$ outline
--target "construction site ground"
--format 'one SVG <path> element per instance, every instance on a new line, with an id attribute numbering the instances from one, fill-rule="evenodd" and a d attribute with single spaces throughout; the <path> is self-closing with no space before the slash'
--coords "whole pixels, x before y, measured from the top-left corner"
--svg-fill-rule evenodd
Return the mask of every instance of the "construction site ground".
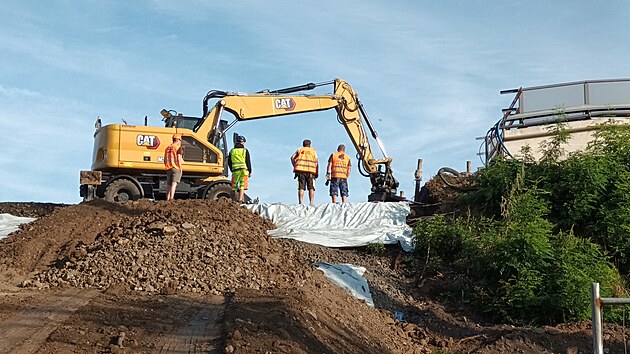
<path id="1" fill-rule="evenodd" d="M 449 286 L 447 276 L 429 278 L 420 283 L 404 268 L 397 247 L 389 247 L 381 254 L 373 254 L 364 249 L 332 249 L 285 239 L 271 239 L 265 233 L 273 225 L 233 202 L 191 201 L 167 202 L 142 201 L 117 204 L 98 201 L 76 205 L 29 203 L 0 203 L 0 213 L 39 218 L 0 241 L 0 353 L 414 353 L 592 353 L 591 323 L 573 323 L 550 327 L 519 327 L 486 323 L 467 308 L 439 300 L 438 292 Z M 316 261 L 349 263 L 367 268 L 366 274 L 376 307 L 372 308 L 332 283 L 311 264 Z M 604 345 L 610 353 L 624 353 L 624 327 L 604 324 Z M 396 320 L 395 312 L 402 314 L 402 321 Z"/>

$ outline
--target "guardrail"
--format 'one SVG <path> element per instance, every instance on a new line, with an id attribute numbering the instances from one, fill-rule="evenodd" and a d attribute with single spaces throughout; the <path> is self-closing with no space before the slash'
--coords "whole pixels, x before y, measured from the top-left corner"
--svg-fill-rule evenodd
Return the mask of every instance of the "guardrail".
<path id="1" fill-rule="evenodd" d="M 508 108 L 502 110 L 502 118 L 497 122 L 488 131 L 480 148 L 480 155 L 485 165 L 496 156 L 512 156 L 503 143 L 503 132 L 513 129 L 520 129 L 557 123 L 559 117 L 564 121 L 568 122 L 598 118 L 630 118 L 630 79 L 624 79 L 595 80 L 572 82 L 507 90 L 502 90 L 500 94 L 511 94 L 515 95 Z"/>
<path id="2" fill-rule="evenodd" d="M 602 332 L 602 318 L 601 307 L 606 304 L 611 305 L 630 305 L 630 298 L 604 298 L 600 297 L 600 288 L 599 283 L 592 283 L 591 288 L 592 321 L 593 343 L 593 350 L 594 354 L 604 354 Z"/>

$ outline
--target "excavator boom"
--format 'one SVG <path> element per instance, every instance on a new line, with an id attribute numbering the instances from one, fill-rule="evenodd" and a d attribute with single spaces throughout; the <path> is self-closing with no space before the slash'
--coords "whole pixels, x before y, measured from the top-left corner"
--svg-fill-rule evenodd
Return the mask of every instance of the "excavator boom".
<path id="1" fill-rule="evenodd" d="M 396 194 L 398 183 L 393 176 L 391 166 L 392 159 L 387 157 L 384 149 L 357 95 L 349 84 L 342 80 L 336 79 L 331 81 L 317 84 L 312 83 L 278 90 L 265 90 L 254 94 L 236 93 L 221 91 L 211 91 L 204 100 L 204 119 L 197 130 L 197 134 L 208 137 L 209 141 L 224 133 L 218 130 L 218 124 L 223 112 L 229 112 L 235 117 L 235 121 L 229 125 L 228 129 L 237 121 L 243 121 L 334 109 L 336 110 L 339 122 L 343 125 L 357 152 L 357 156 L 360 161 L 359 170 L 362 174 L 370 178 L 372 185 L 372 193 L 367 200 L 380 201 L 401 200 Z M 289 94 L 313 89 L 327 84 L 334 84 L 334 94 L 324 95 Z M 379 146 L 384 158 L 376 159 L 373 154 L 364 125 L 368 126 L 369 131 Z M 211 111 L 207 113 L 208 101 L 211 97 L 219 99 Z"/>

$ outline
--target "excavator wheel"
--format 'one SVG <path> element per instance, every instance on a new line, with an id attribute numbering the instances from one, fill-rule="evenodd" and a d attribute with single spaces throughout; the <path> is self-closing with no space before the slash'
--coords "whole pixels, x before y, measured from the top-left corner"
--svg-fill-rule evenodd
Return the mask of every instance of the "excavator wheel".
<path id="1" fill-rule="evenodd" d="M 208 188 L 205 193 L 204 196 L 205 199 L 218 200 L 233 200 L 233 193 L 230 185 L 226 183 L 218 183 Z"/>
<path id="2" fill-rule="evenodd" d="M 141 198 L 141 194 L 139 189 L 132 181 L 125 179 L 119 179 L 112 182 L 106 187 L 104 195 L 105 200 L 112 202 L 125 202 L 131 200 L 137 200 Z"/>

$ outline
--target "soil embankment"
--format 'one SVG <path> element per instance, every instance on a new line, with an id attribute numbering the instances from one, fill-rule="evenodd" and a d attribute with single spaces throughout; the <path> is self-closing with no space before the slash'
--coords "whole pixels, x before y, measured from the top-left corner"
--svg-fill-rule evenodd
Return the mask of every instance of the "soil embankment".
<path id="1" fill-rule="evenodd" d="M 103 352 L 316 353 L 585 353 L 591 350 L 590 323 L 539 328 L 520 328 L 487 324 L 469 314 L 465 308 L 455 308 L 435 301 L 435 292 L 448 285 L 447 277 L 428 279 L 420 286 L 404 273 L 394 248 L 378 256 L 359 249 L 339 250 L 287 240 L 270 239 L 265 232 L 274 225 L 232 202 L 191 201 L 165 202 L 140 201 L 119 205 L 99 201 L 77 205 L 55 205 L 30 203 L 0 203 L 0 211 L 20 216 L 35 216 L 40 218 L 0 241 L 0 346 L 2 352 L 28 353 Z M 367 268 L 366 274 L 377 308 L 371 308 L 333 284 L 310 265 L 316 261 L 357 264 Z M 605 338 L 612 353 L 622 349 L 621 328 L 606 325 Z M 404 312 L 405 323 L 394 320 L 394 311 Z"/>

